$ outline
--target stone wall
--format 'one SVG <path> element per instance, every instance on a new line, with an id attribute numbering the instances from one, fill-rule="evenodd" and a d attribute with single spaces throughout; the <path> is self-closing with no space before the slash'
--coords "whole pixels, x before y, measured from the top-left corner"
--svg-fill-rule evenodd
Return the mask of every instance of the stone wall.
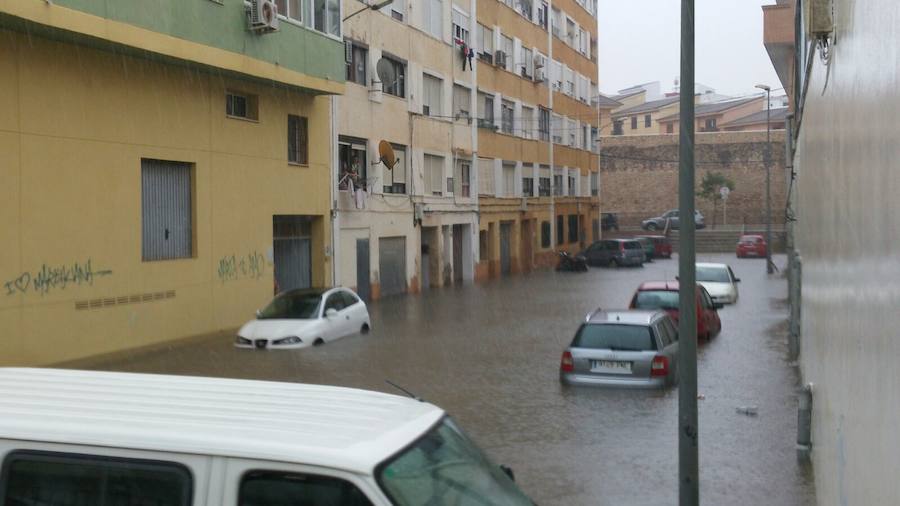
<path id="1" fill-rule="evenodd" d="M 678 207 L 678 135 L 656 135 L 603 137 L 601 144 L 601 200 L 604 212 L 618 213 L 621 226 L 639 225 L 641 220 L 658 215 L 667 210 Z M 717 132 L 696 134 L 696 185 L 698 189 L 705 173 L 712 171 L 722 173 L 735 182 L 735 188 L 728 198 L 726 224 L 732 225 L 765 223 L 765 172 L 766 132 Z M 785 220 L 785 201 L 789 180 L 784 161 L 784 131 L 773 131 L 771 135 L 772 163 L 771 168 L 772 222 L 781 225 Z M 713 213 L 713 202 L 697 197 L 696 205 L 706 218 L 707 225 L 718 224 L 723 224 L 723 210 L 721 201 L 716 204 L 717 212 Z"/>

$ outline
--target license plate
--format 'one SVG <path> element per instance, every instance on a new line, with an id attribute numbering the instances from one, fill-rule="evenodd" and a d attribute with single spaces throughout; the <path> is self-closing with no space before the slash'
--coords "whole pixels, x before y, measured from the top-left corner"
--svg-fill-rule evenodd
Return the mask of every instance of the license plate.
<path id="1" fill-rule="evenodd" d="M 591 368 L 591 372 L 614 374 L 631 374 L 632 362 L 601 360 L 593 360 L 590 362 Z"/>

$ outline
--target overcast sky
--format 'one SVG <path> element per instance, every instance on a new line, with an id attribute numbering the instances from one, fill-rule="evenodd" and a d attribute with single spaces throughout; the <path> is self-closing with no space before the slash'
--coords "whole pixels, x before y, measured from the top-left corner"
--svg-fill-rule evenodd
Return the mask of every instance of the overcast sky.
<path id="1" fill-rule="evenodd" d="M 679 72 L 680 45 L 680 0 L 599 0 L 599 85 L 602 92 L 609 94 L 633 85 L 660 80 L 663 92 L 670 91 Z M 781 86 L 763 45 L 763 16 L 761 5 L 774 4 L 774 0 L 695 0 L 696 60 L 696 81 L 712 87 L 722 94 L 743 95 L 755 92 L 754 85 L 761 83 L 770 85 L 773 91 Z"/>

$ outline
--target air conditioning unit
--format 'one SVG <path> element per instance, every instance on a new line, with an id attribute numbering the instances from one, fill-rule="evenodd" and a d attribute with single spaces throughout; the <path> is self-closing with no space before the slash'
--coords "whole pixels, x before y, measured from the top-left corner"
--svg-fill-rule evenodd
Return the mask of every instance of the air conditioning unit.
<path id="1" fill-rule="evenodd" d="M 805 29 L 807 34 L 810 38 L 821 38 L 826 37 L 832 33 L 833 29 L 833 0 L 810 0 L 805 3 L 806 10 L 805 15 L 806 25 Z"/>
<path id="2" fill-rule="evenodd" d="M 535 81 L 540 83 L 546 81 L 546 73 L 545 68 L 541 67 L 535 69 L 535 73 L 534 78 Z"/>
<path id="3" fill-rule="evenodd" d="M 279 24 L 277 5 L 271 0 L 250 0 L 249 11 L 249 28 L 253 31 L 260 33 L 267 33 L 278 30 Z"/>
<path id="4" fill-rule="evenodd" d="M 507 55 L 504 51 L 498 50 L 495 54 L 495 65 L 501 67 L 506 67 L 506 63 Z"/>

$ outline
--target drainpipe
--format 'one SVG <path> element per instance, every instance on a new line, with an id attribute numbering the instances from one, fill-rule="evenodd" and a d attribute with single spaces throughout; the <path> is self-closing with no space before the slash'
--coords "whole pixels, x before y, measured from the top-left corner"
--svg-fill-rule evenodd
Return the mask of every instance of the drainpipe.
<path id="1" fill-rule="evenodd" d="M 340 215 L 338 209 L 337 197 L 338 193 L 339 164 L 338 157 L 338 138 L 336 129 L 338 100 L 335 96 L 329 97 L 330 103 L 330 123 L 331 151 L 331 177 L 330 194 L 331 242 L 331 286 L 337 286 L 340 280 L 339 263 L 339 245 Z"/>
<path id="2" fill-rule="evenodd" d="M 549 206 L 550 218 L 550 244 L 551 254 L 556 248 L 556 228 L 555 205 L 555 173 L 554 154 L 553 131 L 552 121 L 553 115 L 553 86 L 552 75 L 548 85 L 548 102 L 549 116 L 548 120 L 549 142 L 550 189 L 550 202 Z M 552 72 L 553 52 L 553 35 L 552 24 L 553 1 L 548 0 L 548 63 Z"/>

